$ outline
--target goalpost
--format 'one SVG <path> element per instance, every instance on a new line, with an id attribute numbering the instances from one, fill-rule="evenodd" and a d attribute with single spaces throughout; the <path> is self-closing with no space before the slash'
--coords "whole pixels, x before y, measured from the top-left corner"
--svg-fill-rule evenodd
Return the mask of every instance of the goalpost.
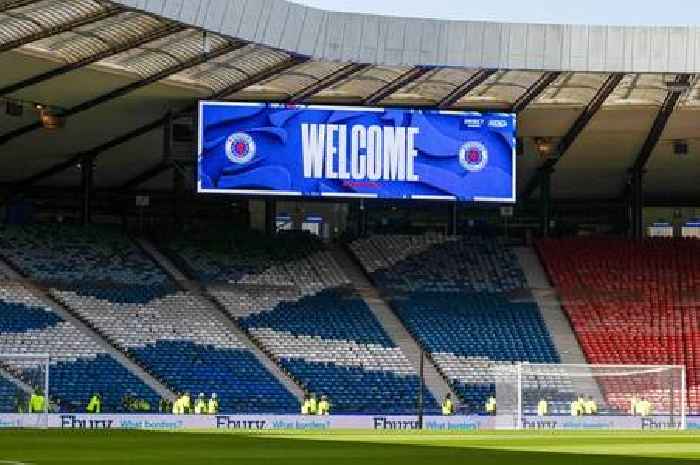
<path id="1" fill-rule="evenodd" d="M 48 414 L 50 410 L 50 356 L 46 354 L 28 354 L 0 353 L 0 420 L 13 418 L 22 417 L 22 426 L 44 427 L 48 426 Z M 43 412 L 30 412 L 30 397 L 35 393 L 44 397 Z"/>
<path id="2" fill-rule="evenodd" d="M 510 365 L 500 365 L 492 368 L 497 410 L 495 427 L 500 429 L 583 428 L 633 429 L 686 429 L 687 395 L 685 366 L 675 365 L 609 365 L 541 364 L 519 363 Z"/>

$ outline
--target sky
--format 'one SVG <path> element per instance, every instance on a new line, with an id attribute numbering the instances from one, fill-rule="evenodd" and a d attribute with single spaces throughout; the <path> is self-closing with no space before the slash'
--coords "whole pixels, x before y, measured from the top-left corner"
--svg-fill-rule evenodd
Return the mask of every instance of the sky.
<path id="1" fill-rule="evenodd" d="M 328 10 L 413 17 L 464 20 L 487 20 L 503 22 L 525 22 L 622 25 L 662 25 L 677 26 L 700 25 L 700 9 L 695 0 L 664 0 L 660 1 L 642 0 L 453 0 L 294 0 L 295 2 Z"/>

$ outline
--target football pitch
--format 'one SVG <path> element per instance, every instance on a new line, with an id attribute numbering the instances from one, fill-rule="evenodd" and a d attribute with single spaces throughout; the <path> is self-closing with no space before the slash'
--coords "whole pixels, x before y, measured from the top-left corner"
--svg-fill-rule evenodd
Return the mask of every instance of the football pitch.
<path id="1" fill-rule="evenodd" d="M 666 465 L 700 463 L 700 435 L 689 432 L 504 432 L 450 433 L 362 431 L 245 433 L 241 432 L 168 432 L 107 430 L 1 430 L 0 435 L 0 465 L 34 464 L 159 465 L 260 464 L 308 465 L 317 464 L 342 465 L 347 464 L 426 465 L 475 464 L 542 465 L 561 464 L 584 465 Z"/>

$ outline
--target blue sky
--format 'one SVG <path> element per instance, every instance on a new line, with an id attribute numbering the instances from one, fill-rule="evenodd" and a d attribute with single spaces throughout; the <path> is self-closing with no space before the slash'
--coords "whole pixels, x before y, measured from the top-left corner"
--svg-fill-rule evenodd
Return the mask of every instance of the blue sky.
<path id="1" fill-rule="evenodd" d="M 698 0 L 663 0 L 659 2 L 648 0 L 488 0 L 484 1 L 462 0 L 293 0 L 299 3 L 326 9 L 340 11 L 397 15 L 401 16 L 467 20 L 488 20 L 514 22 L 572 23 L 577 24 L 656 25 L 700 25 L 700 6 L 694 3 Z"/>

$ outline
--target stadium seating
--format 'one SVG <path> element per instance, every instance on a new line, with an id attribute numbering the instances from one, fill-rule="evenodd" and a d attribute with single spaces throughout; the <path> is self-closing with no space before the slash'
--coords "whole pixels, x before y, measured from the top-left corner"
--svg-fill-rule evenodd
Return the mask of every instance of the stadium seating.
<path id="1" fill-rule="evenodd" d="M 19 387 L 1 374 L 0 375 L 0 413 L 17 412 L 17 402 L 23 400 L 23 396 Z"/>
<path id="2" fill-rule="evenodd" d="M 413 414 L 416 408 L 418 379 L 416 371 L 402 352 L 390 339 L 362 299 L 353 295 L 334 290 L 327 290 L 312 296 L 307 296 L 295 301 L 282 302 L 269 311 L 252 314 L 240 320 L 241 324 L 293 376 L 309 391 L 329 395 L 336 413 L 361 414 Z M 438 405 L 427 391 L 424 404 L 428 410 L 435 411 Z"/>
<path id="3" fill-rule="evenodd" d="M 556 363 L 560 361 L 536 304 L 529 302 L 511 302 L 507 293 L 528 287 L 513 252 L 497 241 L 471 237 L 385 235 L 358 240 L 351 244 L 351 249 L 377 284 L 392 297 L 392 304 L 399 318 L 430 355 L 442 373 L 452 384 L 470 411 L 482 413 L 485 399 L 494 391 L 494 366 L 521 361 L 536 363 Z M 573 386 L 544 379 L 560 397 L 552 400 L 560 410 L 574 393 Z M 533 380 L 531 390 L 542 394 L 541 380 Z"/>
<path id="4" fill-rule="evenodd" d="M 170 246 L 179 264 L 200 281 L 206 283 L 220 282 L 268 286 L 294 286 L 305 290 L 310 286 L 312 293 L 326 286 L 334 285 L 343 278 L 338 268 L 328 268 L 333 264 L 319 239 L 307 233 L 290 232 L 281 233 L 273 238 L 258 235 L 220 236 L 208 237 L 195 242 L 190 239 L 174 241 Z"/>
<path id="5" fill-rule="evenodd" d="M 176 292 L 161 299 L 155 299 L 145 303 L 125 303 L 64 291 L 53 291 L 55 296 L 96 328 L 118 347 L 123 350 L 169 386 L 178 391 L 201 392 L 217 392 L 221 400 L 221 411 L 254 413 L 291 412 L 297 410 L 297 401 L 272 375 L 265 370 L 250 352 L 233 334 L 229 332 L 202 298 L 185 292 Z"/>
<path id="6" fill-rule="evenodd" d="M 192 274 L 207 282 L 209 291 L 225 309 L 277 363 L 310 392 L 328 395 L 332 402 L 334 413 L 414 413 L 416 408 L 417 373 L 398 347 L 393 344 L 362 299 L 345 289 L 350 281 L 321 242 L 307 234 L 283 233 L 274 238 L 241 237 L 229 242 L 216 241 L 176 242 L 170 246 L 176 260 Z M 426 406 L 434 412 L 437 408 L 436 401 L 426 392 Z"/>
<path id="7" fill-rule="evenodd" d="M 51 295 L 174 391 L 189 391 L 193 394 L 217 392 L 221 400 L 221 410 L 227 412 L 297 412 L 299 402 L 257 360 L 225 326 L 208 302 L 200 296 L 180 291 L 164 272 L 126 237 L 108 227 L 76 228 L 71 226 L 9 228 L 0 234 L 0 238 L 9 250 L 3 254 L 31 278 L 49 282 Z"/>
<path id="8" fill-rule="evenodd" d="M 538 251 L 560 295 L 566 310 L 589 362 L 599 364 L 686 364 L 689 392 L 689 407 L 692 412 L 700 412 L 700 332 L 697 328 L 700 320 L 700 307 L 695 296 L 700 286 L 700 242 L 692 239 L 650 239 L 642 241 L 608 238 L 577 238 L 542 241 L 538 243 Z M 629 399 L 635 392 L 659 403 L 665 403 L 667 394 L 659 394 L 661 386 L 645 377 L 633 381 L 607 380 L 603 384 L 610 401 L 626 411 L 629 407 Z"/>
<path id="9" fill-rule="evenodd" d="M 93 393 L 98 392 L 103 396 L 104 411 L 120 411 L 123 394 L 129 393 L 155 403 L 157 396 L 151 389 L 117 362 L 92 340 L 70 323 L 65 321 L 21 284 L 0 281 L 0 354 L 49 354 L 51 358 L 51 378 L 50 397 L 60 404 L 63 411 L 83 411 L 88 400 Z M 19 358 L 7 358 L 0 361 L 8 369 L 33 386 L 43 388 L 43 367 L 37 366 L 37 360 L 29 361 Z M 115 378 L 121 382 L 114 383 Z M 2 398 L 6 404 L 8 399 Z M 10 406 L 2 405 L 3 409 Z M 16 408 L 13 402 L 12 409 Z"/>
<path id="10" fill-rule="evenodd" d="M 144 255 L 124 236 L 117 229 L 106 226 L 92 226 L 88 228 L 79 226 L 48 224 L 50 225 L 9 226 L 0 230 L 0 249 L 5 258 L 35 280 L 50 283 L 58 283 L 73 284 L 86 281 L 91 283 L 108 282 L 137 283 L 142 285 L 163 284 L 167 278 L 154 262 Z"/>

